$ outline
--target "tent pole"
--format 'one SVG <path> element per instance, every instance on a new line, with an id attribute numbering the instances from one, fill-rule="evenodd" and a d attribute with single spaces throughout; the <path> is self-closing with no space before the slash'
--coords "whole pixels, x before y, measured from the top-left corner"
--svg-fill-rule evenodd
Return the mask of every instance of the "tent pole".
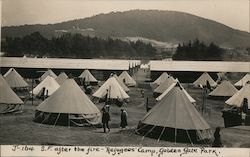
<path id="1" fill-rule="evenodd" d="M 192 146 L 194 146 L 190 136 L 188 132 L 188 130 L 186 130 L 186 132 L 190 141 Z"/>
<path id="2" fill-rule="evenodd" d="M 146 136 L 157 126 L 153 126 L 142 138 L 142 140 L 143 140 L 145 136 Z"/>
<path id="3" fill-rule="evenodd" d="M 39 126 L 41 126 L 43 123 L 44 122 L 48 119 L 51 114 L 50 112 L 49 115 L 43 120 Z"/>
<path id="4" fill-rule="evenodd" d="M 176 141 L 177 133 L 177 129 L 175 127 L 175 144 L 176 146 Z"/>
<path id="5" fill-rule="evenodd" d="M 70 117 L 68 113 L 68 128 L 70 128 Z"/>
<path id="6" fill-rule="evenodd" d="M 60 116 L 60 112 L 57 117 L 53 127 L 55 127 L 56 124 Z"/>
<path id="7" fill-rule="evenodd" d="M 160 135 L 157 141 L 158 143 L 160 140 L 162 135 L 165 130 L 165 126 L 162 130 Z"/>
<path id="8" fill-rule="evenodd" d="M 33 105 L 33 85 L 34 79 L 32 77 L 32 88 L 31 86 L 32 90 L 31 88 L 32 92 L 32 96 L 31 94 L 32 100 L 32 107 Z"/>

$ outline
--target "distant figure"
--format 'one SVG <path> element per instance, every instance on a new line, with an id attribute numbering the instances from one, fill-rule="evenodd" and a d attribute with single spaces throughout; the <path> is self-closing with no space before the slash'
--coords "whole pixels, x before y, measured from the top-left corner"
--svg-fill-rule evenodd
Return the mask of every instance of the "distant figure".
<path id="1" fill-rule="evenodd" d="M 128 116 L 127 112 L 123 109 L 121 109 L 121 120 L 120 127 L 123 128 L 124 128 L 128 125 L 127 120 L 127 116 Z"/>
<path id="2" fill-rule="evenodd" d="M 124 77 L 123 82 L 125 85 L 126 83 L 126 81 Z"/>
<path id="3" fill-rule="evenodd" d="M 141 97 L 144 98 L 144 89 L 142 87 L 141 92 Z"/>
<path id="4" fill-rule="evenodd" d="M 242 108 L 242 112 L 247 113 L 248 111 L 248 100 L 249 99 L 245 98 L 243 100 Z"/>
<path id="5" fill-rule="evenodd" d="M 211 91 L 211 87 L 209 81 L 207 79 L 206 83 L 206 87 L 208 91 Z"/>
<path id="6" fill-rule="evenodd" d="M 146 103 L 146 111 L 148 112 L 150 109 L 148 105 L 148 98 L 147 96 Z"/>
<path id="7" fill-rule="evenodd" d="M 214 133 L 214 141 L 212 145 L 212 147 L 223 147 L 222 142 L 221 144 L 220 131 L 220 127 L 217 127 Z"/>
<path id="8" fill-rule="evenodd" d="M 106 128 L 107 126 L 109 133 L 110 131 L 109 125 L 110 117 L 110 116 L 108 112 L 106 112 L 106 111 L 103 107 L 102 112 L 103 112 L 102 115 L 102 121 L 103 125 L 104 133 L 106 133 Z"/>
<path id="9" fill-rule="evenodd" d="M 109 92 L 107 88 L 105 97 L 104 102 L 105 100 L 105 105 L 108 105 L 108 96 Z"/>

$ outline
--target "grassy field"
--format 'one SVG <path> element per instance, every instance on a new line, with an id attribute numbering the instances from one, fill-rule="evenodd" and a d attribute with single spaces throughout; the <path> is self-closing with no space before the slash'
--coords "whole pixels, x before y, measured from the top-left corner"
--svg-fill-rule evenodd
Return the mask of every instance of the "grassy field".
<path id="1" fill-rule="evenodd" d="M 29 100 L 24 106 L 24 112 L 20 114 L 12 114 L 0 115 L 0 144 L 24 144 L 41 145 L 45 144 L 58 145 L 83 145 L 102 146 L 106 145 L 113 146 L 178 146 L 182 147 L 191 145 L 187 143 L 175 143 L 167 141 L 158 141 L 147 137 L 142 140 L 142 136 L 135 134 L 135 129 L 137 126 L 138 122 L 146 113 L 145 106 L 144 106 L 147 96 L 149 99 L 150 105 L 153 106 L 155 102 L 153 97 L 152 91 L 147 84 L 142 85 L 147 78 L 145 73 L 141 69 L 134 77 L 142 84 L 139 86 L 145 87 L 145 96 L 141 98 L 141 88 L 135 87 L 130 88 L 130 101 L 122 107 L 128 112 L 128 128 L 122 130 L 119 128 L 120 118 L 120 108 L 116 106 L 111 106 L 110 110 L 111 116 L 111 123 L 110 121 L 111 132 L 107 133 L 103 133 L 103 129 L 95 127 L 69 127 L 45 125 L 33 122 L 35 108 L 42 101 L 35 101 L 33 106 Z M 236 127 L 234 128 L 223 128 L 221 132 L 221 139 L 225 147 L 245 147 L 250 148 L 250 127 Z M 211 110 L 203 115 L 213 130 L 218 126 L 224 127 L 224 124 L 221 112 L 225 101 L 209 99 L 205 99 L 205 105 Z M 187 90 L 196 100 L 198 105 L 202 104 L 203 99 L 201 90 L 189 88 Z M 208 144 L 196 145 L 194 146 L 212 146 L 209 142 Z M 97 108 L 102 108 L 103 104 L 97 104 Z"/>

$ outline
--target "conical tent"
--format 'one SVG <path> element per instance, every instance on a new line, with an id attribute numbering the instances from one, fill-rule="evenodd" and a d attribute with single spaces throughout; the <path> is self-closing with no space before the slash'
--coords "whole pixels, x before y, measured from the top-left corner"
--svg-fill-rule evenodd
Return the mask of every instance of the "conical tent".
<path id="1" fill-rule="evenodd" d="M 36 86 L 33 90 L 33 94 L 36 95 L 37 95 L 44 87 L 46 92 L 48 89 L 48 96 L 49 96 L 55 92 L 60 86 L 54 78 L 49 75 L 46 78 Z"/>
<path id="2" fill-rule="evenodd" d="M 160 139 L 163 137 L 174 137 L 169 133 L 173 130 L 175 138 L 175 142 L 178 138 L 179 134 L 184 131 L 186 137 L 192 142 L 192 139 L 197 139 L 197 135 L 201 141 L 205 139 L 210 138 L 210 127 L 203 117 L 200 114 L 193 105 L 188 98 L 181 87 L 177 85 L 173 88 L 164 96 L 162 100 L 157 103 L 142 119 L 141 122 L 144 126 L 149 126 L 149 131 L 145 135 L 151 132 L 151 134 L 156 134 L 157 138 Z M 139 125 L 137 130 L 143 129 Z"/>
<path id="3" fill-rule="evenodd" d="M 89 83 L 92 82 L 98 82 L 96 78 L 92 75 L 88 69 L 86 69 L 81 73 L 82 74 L 78 77 L 86 80 L 84 81 Z"/>
<path id="4" fill-rule="evenodd" d="M 117 81 L 115 77 L 113 76 L 112 76 L 93 94 L 93 96 L 99 98 L 104 98 L 108 93 L 108 98 L 113 99 L 123 99 L 121 100 L 129 98 L 128 94 L 126 93 Z"/>
<path id="5" fill-rule="evenodd" d="M 0 94 L 1 92 L 0 97 L 0 104 L 23 104 L 23 102 L 10 87 L 1 74 L 0 75 Z"/>
<path id="6" fill-rule="evenodd" d="M 249 80 L 250 82 L 250 74 L 246 74 L 243 78 L 234 84 L 236 86 L 241 87 L 245 85 Z"/>
<path id="7" fill-rule="evenodd" d="M 10 85 L 11 88 L 24 88 L 30 86 L 27 83 L 19 73 L 13 68 L 11 68 L 11 69 L 8 73 L 7 71 L 7 75 L 5 77 L 6 82 Z"/>
<path id="8" fill-rule="evenodd" d="M 64 72 L 63 72 L 59 74 L 55 80 L 57 81 L 59 85 L 62 85 L 68 78 L 67 74 Z"/>
<path id="9" fill-rule="evenodd" d="M 213 91 L 209 93 L 209 96 L 214 96 L 227 97 L 232 96 L 239 91 L 232 85 L 230 81 L 226 80 L 224 80 L 221 84 L 216 87 Z"/>
<path id="10" fill-rule="evenodd" d="M 207 85 L 207 80 L 209 82 L 210 86 L 215 87 L 217 84 L 211 77 L 207 72 L 204 72 L 193 84 L 195 85 L 193 86 L 199 87 L 200 85 L 205 86 Z"/>
<path id="11" fill-rule="evenodd" d="M 250 108 L 250 83 L 246 83 L 248 84 L 244 84 L 246 85 L 243 87 L 235 94 L 225 102 L 226 104 L 239 107 L 242 107 L 243 99 L 246 98 L 248 99 L 248 108 Z"/>
<path id="12" fill-rule="evenodd" d="M 127 91 L 128 93 L 129 89 L 119 78 L 115 73 L 113 76 L 114 78 L 115 76 L 115 78 L 119 84 L 123 89 L 126 93 Z"/>
<path id="13" fill-rule="evenodd" d="M 162 93 L 168 89 L 172 84 L 176 82 L 172 76 L 169 76 L 169 77 L 162 81 L 159 85 L 154 91 L 156 93 Z"/>
<path id="14" fill-rule="evenodd" d="M 15 68 L 10 68 L 3 76 L 5 77 Z"/>
<path id="15" fill-rule="evenodd" d="M 136 84 L 136 81 L 126 72 L 128 71 L 124 71 L 119 75 L 119 79 L 122 80 L 122 83 L 124 79 L 125 80 L 125 84 L 130 87 L 133 86 L 137 85 Z"/>
<path id="16" fill-rule="evenodd" d="M 40 77 L 40 81 L 42 81 L 48 76 L 50 76 L 54 78 L 55 80 L 57 77 L 57 75 L 50 69 L 48 70 Z"/>
<path id="17" fill-rule="evenodd" d="M 162 82 L 163 81 L 169 77 L 169 75 L 165 72 L 164 72 L 152 83 L 155 84 L 160 85 Z"/>
<path id="18" fill-rule="evenodd" d="M 47 99 L 40 104 L 37 108 L 38 111 L 53 114 L 58 114 L 57 117 L 59 118 L 60 114 L 65 115 L 65 114 L 70 115 L 68 121 L 75 114 L 77 114 L 82 118 L 88 122 L 92 124 L 97 122 L 96 120 L 100 120 L 100 118 L 101 114 L 99 110 L 95 105 L 81 89 L 73 79 L 69 79 L 65 81 L 62 86 Z M 56 124 L 56 121 L 54 120 L 54 124 Z M 54 119 L 53 118 L 50 117 L 50 119 Z"/>
<path id="19" fill-rule="evenodd" d="M 188 93 L 181 85 L 177 79 L 175 81 L 175 83 L 174 83 L 166 90 L 159 96 L 155 99 L 158 101 L 162 100 L 163 97 L 176 86 L 177 82 L 179 85 L 183 90 L 183 91 L 186 95 L 191 103 L 194 103 L 192 104 L 196 103 L 196 100 L 191 97 Z"/>

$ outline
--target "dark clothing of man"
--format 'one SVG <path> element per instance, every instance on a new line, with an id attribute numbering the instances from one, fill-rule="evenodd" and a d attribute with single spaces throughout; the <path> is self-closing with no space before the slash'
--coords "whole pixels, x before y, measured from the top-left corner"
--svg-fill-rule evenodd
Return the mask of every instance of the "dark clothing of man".
<path id="1" fill-rule="evenodd" d="M 110 132 L 109 124 L 110 118 L 110 117 L 109 113 L 104 110 L 103 113 L 102 117 L 102 121 L 103 125 L 104 133 L 106 133 L 106 126 Z"/>
<path id="2" fill-rule="evenodd" d="M 124 128 L 128 125 L 127 120 L 127 113 L 124 111 L 122 111 L 121 114 L 121 121 L 120 125 L 123 129 Z"/>

